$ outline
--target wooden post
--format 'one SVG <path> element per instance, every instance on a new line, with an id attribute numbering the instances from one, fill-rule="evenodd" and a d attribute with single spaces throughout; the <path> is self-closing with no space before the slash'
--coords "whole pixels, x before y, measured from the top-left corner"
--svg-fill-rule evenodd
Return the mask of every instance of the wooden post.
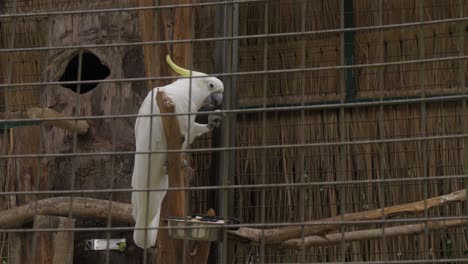
<path id="1" fill-rule="evenodd" d="M 158 236 L 156 244 L 158 248 L 155 255 L 156 259 L 155 263 L 183 263 L 184 250 L 185 252 L 185 263 L 207 263 L 210 242 L 198 242 L 198 249 L 195 253 L 188 250 L 186 246 L 184 249 L 184 241 L 170 238 L 166 229 L 159 229 Z M 181 166 L 182 160 L 186 157 L 181 153 L 168 153 L 168 160 L 169 187 L 183 187 L 187 186 L 187 170 Z M 169 216 L 175 216 L 182 217 L 186 215 L 185 208 L 185 191 L 168 191 L 162 204 L 162 217 Z M 180 150 L 184 140 L 181 134 L 176 116 L 163 116 L 162 118 L 167 140 L 168 150 Z M 162 92 L 158 90 L 157 97 L 157 103 L 161 113 L 175 113 L 175 107 L 171 99 Z M 165 226 L 164 222 L 160 220 L 160 226 Z M 214 212 L 211 208 L 211 214 L 214 215 Z"/>
<path id="2" fill-rule="evenodd" d="M 62 228 L 71 228 L 75 227 L 75 219 L 53 216 L 38 215 L 34 217 L 33 229 L 53 228 L 58 230 L 56 231 L 42 231 L 15 233 L 10 233 L 9 235 L 11 246 L 11 259 L 9 263 L 16 264 L 28 263 L 45 264 L 50 264 L 73 263 L 74 239 L 74 233 L 71 231 L 58 231 Z"/>
<path id="3" fill-rule="evenodd" d="M 140 29 L 142 41 L 179 40 L 192 38 L 193 28 L 192 7 L 185 7 L 183 8 L 161 9 L 157 10 L 153 9 L 144 10 L 139 12 Z M 167 54 L 171 54 L 174 61 L 179 65 L 191 65 L 192 51 L 191 43 L 173 43 L 175 44 L 144 45 L 144 55 L 145 69 L 147 77 L 170 76 L 172 72 L 164 63 Z M 155 87 L 166 85 L 171 82 L 170 80 L 156 80 L 147 82 L 149 90 Z M 154 5 L 156 1 L 152 0 L 138 0 L 139 7 L 150 7 Z M 175 4 L 173 0 L 159 0 L 159 5 L 162 6 Z M 178 0 L 177 4 L 190 4 L 193 0 Z"/>
<path id="4" fill-rule="evenodd" d="M 192 9 L 189 7 L 157 10 L 148 10 L 140 12 L 140 26 L 143 41 L 168 40 L 179 40 L 192 38 L 193 28 Z M 168 53 L 179 65 L 192 65 L 192 50 L 191 43 L 178 43 L 167 45 L 148 45 L 144 46 L 146 77 L 163 76 L 170 76 L 172 72 L 164 63 L 164 58 Z M 159 229 L 157 243 L 157 250 L 155 256 L 155 263 L 182 263 L 182 259 L 185 254 L 185 263 L 206 263 L 210 246 L 209 242 L 198 243 L 198 248 L 196 252 L 190 252 L 185 248 L 183 240 L 172 240 L 169 236 L 167 230 Z M 168 159 L 169 187 L 181 187 L 188 186 L 188 181 L 190 169 L 181 167 L 181 160 L 186 159 L 183 153 L 169 153 Z M 162 205 L 161 216 L 185 216 L 185 191 L 168 191 Z M 166 134 L 169 150 L 180 150 L 184 140 L 181 135 L 176 116 L 166 116 L 162 118 Z M 174 113 L 175 109 L 172 101 L 161 92 L 157 93 L 157 103 L 161 113 Z M 156 86 L 161 86 L 169 83 L 169 80 L 159 80 L 154 82 L 148 81 L 149 90 Z M 154 0 L 139 0 L 139 6 L 150 6 L 154 4 Z M 159 0 L 160 6 L 174 4 L 173 0 Z M 179 0 L 179 4 L 190 4 L 193 0 Z M 160 220 L 160 226 L 165 226 L 164 222 Z M 214 215 L 214 211 L 208 211 Z"/>
<path id="5" fill-rule="evenodd" d="M 155 31 L 156 33 L 157 27 L 155 30 L 156 12 L 154 9 L 147 9 L 149 10 L 140 11 L 139 16 L 140 30 L 142 41 L 147 42 L 156 40 Z M 159 63 L 156 63 L 157 59 L 155 56 L 155 45 L 143 45 L 144 53 L 144 57 L 146 76 L 149 77 L 156 76 L 157 70 Z M 138 0 L 139 7 L 150 7 L 154 5 L 155 0 Z M 157 83 L 149 80 L 147 81 L 148 89 L 151 89 Z M 158 28 L 164 28 L 160 24 Z"/>

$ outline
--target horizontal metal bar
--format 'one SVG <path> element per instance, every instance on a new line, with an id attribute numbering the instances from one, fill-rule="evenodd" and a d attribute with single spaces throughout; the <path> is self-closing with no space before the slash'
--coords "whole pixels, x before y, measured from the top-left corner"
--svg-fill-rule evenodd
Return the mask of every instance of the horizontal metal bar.
<path id="1" fill-rule="evenodd" d="M 342 107 L 346 108 L 369 107 L 383 105 L 388 105 L 411 104 L 424 102 L 429 103 L 453 101 L 462 100 L 468 98 L 468 94 L 459 94 L 455 95 L 447 95 L 419 98 L 390 99 L 388 100 L 366 100 L 362 99 L 354 102 L 336 103 L 313 104 L 305 105 L 281 106 L 263 108 L 263 107 L 244 108 L 240 109 L 212 111 L 194 112 L 171 113 L 149 114 L 145 115 L 139 114 L 121 114 L 113 115 L 91 116 L 81 116 L 75 117 L 71 116 L 67 117 L 43 118 L 4 119 L 0 121 L 0 128 L 2 124 L 21 123 L 26 121 L 37 122 L 49 121 L 68 120 L 85 120 L 108 119 L 126 118 L 149 117 L 193 115 L 198 115 L 200 116 L 214 114 L 242 114 L 264 112 L 289 111 L 306 110 L 325 110 L 334 109 Z"/>
<path id="2" fill-rule="evenodd" d="M 320 147 L 341 146 L 360 145 L 386 143 L 392 143 L 411 142 L 424 141 L 448 139 L 461 139 L 468 138 L 468 134 L 450 134 L 446 135 L 417 137 L 399 138 L 388 139 L 366 140 L 345 141 L 341 142 L 337 141 L 333 142 L 321 142 L 302 144 L 265 145 L 234 147 L 204 148 L 190 149 L 178 150 L 144 151 L 123 151 L 101 152 L 91 152 L 69 153 L 58 153 L 36 154 L 22 154 L 0 155 L 0 159 L 21 158 L 35 158 L 58 157 L 79 157 L 102 156 L 117 156 L 126 155 L 147 154 L 178 153 L 214 152 L 225 151 L 250 150 L 280 149 L 287 148 L 303 148 Z"/>
<path id="3" fill-rule="evenodd" d="M 100 13 L 98 14 L 116 12 L 141 11 L 158 10 L 181 8 L 200 7 L 218 6 L 238 4 L 260 3 L 268 0 L 232 0 L 229 2 L 213 2 L 199 3 L 179 4 L 161 5 L 155 6 L 157 5 L 138 7 L 123 7 L 117 8 L 97 9 L 75 10 L 52 11 L 42 12 L 21 13 L 9 14 L 4 14 L 0 15 L 0 19 L 5 18 L 21 17 L 22 18 L 37 16 L 69 15 L 86 14 Z"/>
<path id="4" fill-rule="evenodd" d="M 260 223 L 229 224 L 212 225 L 203 227 L 207 229 L 216 228 L 234 228 L 238 227 L 272 228 L 288 226 L 319 226 L 333 224 L 338 224 L 344 226 L 348 225 L 353 226 L 376 224 L 399 223 L 417 223 L 435 221 L 458 220 L 467 220 L 468 216 L 448 216 L 446 217 L 420 217 L 404 219 L 396 219 L 398 218 L 367 220 L 347 220 L 325 221 L 318 220 L 303 222 Z M 120 231 L 166 229 L 192 229 L 200 227 L 188 226 L 180 227 L 160 226 L 159 227 L 149 228 L 121 227 L 100 227 L 94 228 L 90 227 L 86 228 L 45 228 L 23 229 L 16 228 L 10 229 L 0 229 L 0 232 L 15 232 L 19 233 L 40 232 L 68 232 L 73 231 L 77 232 L 90 231 L 100 231 L 104 232 L 109 231 Z"/>
<path id="5" fill-rule="evenodd" d="M 412 177 L 410 178 L 406 177 L 390 179 L 355 180 L 347 181 L 325 181 L 313 182 L 291 183 L 259 184 L 226 185 L 195 186 L 185 187 L 152 188 L 135 188 L 107 189 L 97 189 L 75 190 L 53 190 L 33 191 L 35 190 L 27 191 L 14 191 L 0 192 L 0 195 L 35 195 L 39 194 L 56 195 L 83 194 L 113 193 L 136 192 L 159 191 L 193 191 L 208 190 L 231 189 L 258 189 L 277 188 L 281 187 L 296 188 L 304 187 L 325 186 L 351 185 L 360 184 L 392 183 L 410 182 L 414 182 L 432 180 L 460 180 L 467 179 L 468 175 L 446 175 L 444 176 Z"/>
<path id="6" fill-rule="evenodd" d="M 364 263 L 369 264 L 390 264 L 394 263 L 399 264 L 406 263 L 410 264 L 417 263 L 468 263 L 468 257 L 466 258 L 453 258 L 443 259 L 445 258 L 437 259 L 429 259 L 409 260 L 403 260 L 383 261 L 364 261 L 366 262 L 360 261 L 356 261 L 358 262 L 352 261 L 346 262 L 346 264 L 355 264 L 359 263 L 360 264 Z M 341 264 L 344 262 L 328 262 L 326 263 L 333 264 Z"/>
<path id="7" fill-rule="evenodd" d="M 445 61 L 449 61 L 464 60 L 468 59 L 468 55 L 463 56 L 454 56 L 412 60 L 388 62 L 376 63 L 331 66 L 313 67 L 288 69 L 268 70 L 237 72 L 228 73 L 208 74 L 205 76 L 192 76 L 188 77 L 176 76 L 147 77 L 139 78 L 122 78 L 98 80 L 76 81 L 65 81 L 61 82 L 57 81 L 49 82 L 15 83 L 0 84 L 0 88 L 7 87 L 37 86 L 58 85 L 76 84 L 101 83 L 126 82 L 131 82 L 153 80 L 164 80 L 187 79 L 191 79 L 211 77 L 243 76 L 250 75 L 261 75 L 268 74 L 289 73 L 304 72 L 327 71 L 332 70 L 355 69 L 375 67 L 380 67 L 397 66 L 412 64 L 420 64 Z"/>
<path id="8" fill-rule="evenodd" d="M 468 17 L 463 17 L 459 18 L 454 18 L 428 21 L 393 24 L 374 26 L 369 26 L 349 28 L 343 28 L 294 32 L 273 33 L 248 35 L 225 37 L 218 37 L 191 39 L 169 40 L 153 41 L 149 41 L 126 43 L 93 44 L 83 45 L 52 46 L 46 47 L 14 48 L 0 49 L 0 52 L 15 52 L 38 51 L 60 50 L 69 49 L 85 49 L 96 48 L 119 47 L 127 47 L 148 45 L 172 44 L 205 42 L 216 41 L 236 40 L 253 39 L 260 39 L 267 38 L 307 36 L 318 34 L 337 33 L 355 31 L 364 31 L 388 29 L 426 25 L 431 25 L 455 22 L 468 21 Z"/>

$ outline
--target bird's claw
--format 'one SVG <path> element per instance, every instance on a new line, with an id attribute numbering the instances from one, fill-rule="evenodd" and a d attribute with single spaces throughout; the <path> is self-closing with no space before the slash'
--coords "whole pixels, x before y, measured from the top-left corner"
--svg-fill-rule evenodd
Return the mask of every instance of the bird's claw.
<path id="1" fill-rule="evenodd" d="M 219 127 L 221 125 L 222 117 L 220 115 L 214 114 L 209 114 L 208 119 L 208 129 L 209 127 L 210 131 L 213 131 L 213 129 Z"/>

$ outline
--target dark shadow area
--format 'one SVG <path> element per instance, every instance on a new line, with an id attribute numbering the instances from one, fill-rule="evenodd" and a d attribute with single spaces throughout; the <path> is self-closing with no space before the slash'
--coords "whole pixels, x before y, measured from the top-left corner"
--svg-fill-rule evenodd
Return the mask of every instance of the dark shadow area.
<path id="1" fill-rule="evenodd" d="M 89 52 L 82 53 L 82 62 L 81 81 L 98 80 L 102 80 L 110 75 L 110 71 L 108 67 L 103 64 L 99 58 L 95 55 Z M 76 54 L 70 61 L 67 65 L 65 71 L 61 77 L 59 81 L 61 82 L 72 81 L 78 81 L 79 54 Z M 92 83 L 82 83 L 81 85 L 75 84 L 62 84 L 62 86 L 71 90 L 76 93 L 83 94 L 88 92 L 94 89 L 100 82 L 94 82 Z"/>

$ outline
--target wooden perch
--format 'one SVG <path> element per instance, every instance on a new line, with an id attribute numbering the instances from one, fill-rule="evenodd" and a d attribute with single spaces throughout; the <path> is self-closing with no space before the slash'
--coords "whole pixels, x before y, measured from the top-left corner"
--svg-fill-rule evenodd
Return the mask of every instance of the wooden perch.
<path id="1" fill-rule="evenodd" d="M 41 200 L 0 212 L 0 228 L 5 229 L 15 228 L 32 221 L 35 215 L 45 215 L 68 216 L 70 209 L 74 217 L 100 219 L 106 219 L 110 216 L 112 220 L 134 224 L 133 218 L 131 214 L 132 206 L 124 203 L 114 202 L 109 207 L 109 201 L 82 197 L 73 197 L 72 209 L 70 206 L 70 197 L 56 197 Z M 384 214 L 386 218 L 397 215 L 422 212 L 424 208 L 424 201 L 383 208 Z M 428 209 L 449 204 L 455 202 L 463 202 L 466 198 L 466 190 L 460 190 L 449 194 L 428 199 L 427 204 Z M 405 225 L 385 228 L 385 237 L 390 237 L 415 234 L 424 232 L 424 223 Z M 341 242 L 342 233 L 330 234 L 323 236 L 321 231 L 321 236 L 309 235 L 304 238 L 305 247 L 335 244 Z M 345 232 L 343 237 L 347 241 L 353 241 L 373 239 L 378 239 L 382 237 L 382 228 L 375 229 Z M 262 229 L 246 228 L 241 228 L 236 231 L 227 231 L 231 239 L 247 240 L 255 243 L 260 241 Z M 197 254 L 187 253 L 187 263 L 206 263 L 210 243 L 198 243 Z M 381 219 L 381 209 L 344 215 L 344 220 L 362 220 Z M 468 223 L 468 220 L 448 220 L 444 221 L 428 221 L 428 230 L 436 230 L 458 226 Z M 295 237 L 278 244 L 266 244 L 270 246 L 298 249 L 302 247 L 301 233 Z M 275 232 L 282 232 L 286 229 L 293 229 L 297 227 L 287 227 L 279 229 L 263 230 L 267 234 L 274 237 Z M 310 223 L 318 224 L 330 221 L 338 221 L 340 216 Z M 339 226 L 339 223 L 325 226 L 327 227 L 317 226 L 316 231 Z M 181 256 L 180 251 L 169 251 Z M 167 231 L 161 228 L 160 232 Z"/>
<path id="2" fill-rule="evenodd" d="M 158 233 L 158 237 L 156 243 L 157 247 L 156 262 L 167 263 L 206 263 L 208 258 L 210 246 L 210 242 L 198 242 L 196 253 L 190 252 L 182 240 L 175 240 L 170 238 L 166 229 L 161 229 Z M 175 152 L 168 154 L 168 165 L 169 187 L 185 187 L 188 181 L 185 179 L 188 177 L 186 168 L 182 166 L 182 160 L 186 159 L 184 154 Z M 169 216 L 183 217 L 187 215 L 185 208 L 186 204 L 185 191 L 168 191 L 162 203 L 162 217 Z M 162 121 L 166 136 L 168 150 L 181 150 L 184 139 L 180 132 L 177 116 L 172 115 L 170 116 L 162 116 Z M 175 106 L 172 100 L 164 94 L 164 92 L 158 90 L 156 97 L 157 104 L 161 113 L 175 113 Z M 161 218 L 160 226 L 166 225 Z M 210 214 L 215 215 L 214 210 Z M 185 255 L 185 261 L 182 260 Z M 185 251 L 185 254 L 181 252 Z"/>
<path id="3" fill-rule="evenodd" d="M 288 248 L 292 248 L 300 250 L 303 246 L 306 247 L 330 245 L 340 243 L 344 240 L 345 242 L 382 239 L 384 232 L 386 237 L 393 237 L 398 236 L 419 234 L 424 232 L 426 224 L 424 223 L 417 223 L 419 224 L 414 224 L 384 228 L 376 229 L 364 230 L 341 233 L 330 234 L 323 236 L 312 236 L 306 237 L 303 239 L 299 238 L 288 240 L 282 243 L 280 247 Z M 460 226 L 468 223 L 468 220 L 460 219 L 455 220 L 435 221 L 428 221 L 427 223 L 428 230 L 431 231 Z"/>
<path id="4" fill-rule="evenodd" d="M 110 201 L 97 199 L 81 197 L 73 197 L 72 207 L 70 209 L 70 201 L 71 197 L 55 197 L 36 201 L 28 204 L 16 207 L 0 212 L 0 228 L 4 229 L 21 227 L 24 224 L 32 221 L 35 215 L 44 215 L 67 216 L 71 210 L 73 217 L 100 219 L 107 220 L 110 214 L 112 220 L 133 224 L 134 222 L 131 212 L 132 205 L 112 201 L 111 209 L 109 205 Z M 109 213 L 109 207 L 111 210 Z"/>
<path id="5" fill-rule="evenodd" d="M 171 115 L 161 117 L 166 136 L 168 150 L 179 150 L 182 148 L 183 140 L 183 135 L 181 135 L 178 123 L 177 116 Z M 182 164 L 182 154 L 177 152 L 168 153 L 168 164 L 169 186 L 172 187 L 185 187 L 185 182 L 181 164 Z M 163 208 L 167 207 L 169 211 L 167 212 L 173 216 L 184 216 L 185 202 L 185 191 L 168 191 L 164 200 L 170 200 L 171 202 L 170 206 L 164 206 L 165 204 L 163 200 Z M 158 90 L 156 98 L 158 107 L 162 113 L 175 113 L 175 106 L 171 99 L 162 92 Z"/>
<path id="6" fill-rule="evenodd" d="M 278 245 L 288 240 L 301 237 L 303 233 L 305 236 L 320 235 L 332 230 L 336 230 L 340 225 L 339 221 L 346 221 L 373 220 L 392 217 L 404 214 L 413 214 L 423 212 L 426 204 L 428 209 L 445 205 L 455 202 L 465 201 L 466 197 L 466 190 L 460 190 L 449 194 L 431 198 L 425 201 L 424 200 L 412 203 L 388 207 L 381 209 L 367 211 L 347 214 L 343 216 L 338 216 L 316 221 L 304 222 L 304 226 L 292 226 L 280 228 L 264 230 L 263 239 L 266 245 Z M 232 236 L 240 239 L 249 240 L 258 243 L 262 240 L 262 229 L 241 228 L 236 231 L 227 231 Z M 329 224 L 321 224 L 326 222 Z M 329 223 L 330 222 L 337 222 L 335 223 Z"/>
<path id="7" fill-rule="evenodd" d="M 29 119 L 36 119 L 57 118 L 61 118 L 66 116 L 54 110 L 49 108 L 44 108 L 32 107 L 22 111 L 3 113 L 0 114 L 0 119 L 20 119 L 25 118 L 25 121 L 35 121 L 33 120 L 26 120 Z M 74 131 L 81 135 L 87 133 L 89 126 L 88 122 L 81 120 L 44 120 L 43 123 L 47 125 L 54 126 L 65 130 Z"/>

